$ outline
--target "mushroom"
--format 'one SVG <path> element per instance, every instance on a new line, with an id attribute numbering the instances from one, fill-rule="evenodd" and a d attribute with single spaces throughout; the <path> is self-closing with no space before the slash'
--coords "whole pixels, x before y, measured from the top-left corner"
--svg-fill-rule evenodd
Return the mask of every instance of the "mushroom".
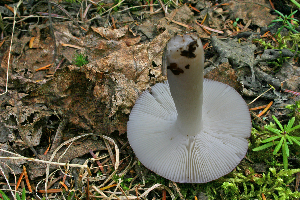
<path id="1" fill-rule="evenodd" d="M 130 145 L 140 162 L 149 169 L 171 181 L 183 183 L 202 183 L 212 181 L 229 173 L 236 167 L 246 154 L 248 147 L 247 139 L 250 135 L 251 129 L 251 119 L 247 105 L 238 92 L 228 85 L 212 80 L 204 79 L 203 75 L 204 65 L 204 52 L 200 39 L 194 35 L 177 35 L 168 42 L 166 52 L 168 82 L 155 84 L 150 91 L 143 92 L 136 102 L 131 112 L 127 126 L 127 134 Z"/>

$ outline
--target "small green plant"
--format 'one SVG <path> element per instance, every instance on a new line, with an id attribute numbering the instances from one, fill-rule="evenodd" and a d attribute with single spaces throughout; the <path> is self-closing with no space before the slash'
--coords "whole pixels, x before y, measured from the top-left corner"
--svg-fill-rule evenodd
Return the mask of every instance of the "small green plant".
<path id="1" fill-rule="evenodd" d="M 300 10 L 300 5 L 297 1 L 296 3 L 296 0 L 291 0 L 292 4 L 293 2 Z"/>
<path id="2" fill-rule="evenodd" d="M 73 3 L 80 2 L 82 0 L 64 0 L 69 3 Z"/>
<path id="3" fill-rule="evenodd" d="M 121 6 L 122 2 L 121 0 L 115 0 L 115 4 L 116 4 L 114 8 L 113 9 L 114 11 L 118 11 L 120 6 Z"/>
<path id="4" fill-rule="evenodd" d="M 285 170 L 283 169 L 279 171 L 274 168 L 269 168 L 266 172 L 261 174 L 255 173 L 253 169 L 249 168 L 249 173 L 246 174 L 244 169 L 238 169 L 238 166 L 236 170 L 221 178 L 217 180 L 204 184 L 197 184 L 195 190 L 198 191 L 205 191 L 205 196 L 210 200 L 243 200 L 256 199 L 263 200 L 263 195 L 267 199 L 285 199 L 283 200 L 292 199 L 296 199 L 300 197 L 300 192 L 296 191 L 294 193 L 291 185 L 295 180 L 294 174 L 300 172 L 300 169 L 293 169 Z"/>
<path id="5" fill-rule="evenodd" d="M 279 17 L 271 22 L 273 22 L 274 23 L 269 26 L 274 26 L 276 22 L 282 22 L 282 26 L 278 29 L 275 35 L 277 35 L 284 29 L 282 28 L 287 28 L 289 30 L 293 32 L 297 33 L 299 32 L 294 29 L 298 26 L 298 24 L 294 25 L 292 25 L 289 21 L 297 22 L 298 23 L 299 21 L 293 18 L 292 19 L 292 15 L 294 15 L 297 11 L 297 10 L 293 12 L 290 15 L 286 16 L 288 15 L 283 15 L 282 13 L 277 10 L 274 11 L 278 14 L 279 14 Z"/>
<path id="6" fill-rule="evenodd" d="M 114 174 L 112 179 L 116 182 L 120 182 L 119 181 L 120 178 L 122 182 L 121 181 L 120 185 L 124 190 L 128 190 L 131 189 L 126 186 L 126 183 L 130 183 L 133 178 L 124 178 L 124 174 L 123 176 L 119 176 L 115 174 L 115 176 Z"/>
<path id="7" fill-rule="evenodd" d="M 295 114 L 296 112 L 300 112 L 300 100 L 298 101 L 296 101 L 295 104 L 287 105 L 286 108 L 292 111 L 292 114 Z"/>
<path id="8" fill-rule="evenodd" d="M 239 20 L 239 18 L 236 18 L 233 24 L 234 27 L 236 27 Z"/>
<path id="9" fill-rule="evenodd" d="M 85 56 L 82 54 L 76 54 L 75 57 L 74 61 L 76 66 L 80 67 L 84 65 L 89 63 L 87 59 L 87 56 Z"/>
<path id="10" fill-rule="evenodd" d="M 25 188 L 23 188 L 22 193 L 22 198 L 20 197 L 18 193 L 16 193 L 16 200 L 26 200 L 26 193 Z M 1 190 L 0 189 L 0 193 L 2 196 L 3 200 L 10 200 L 10 198 Z"/>
<path id="11" fill-rule="evenodd" d="M 101 16 L 104 11 L 105 13 L 105 3 L 101 2 L 97 4 L 97 11 Z"/>
<path id="12" fill-rule="evenodd" d="M 231 173 L 232 178 L 226 178 L 222 184 L 221 189 L 222 199 L 246 199 L 244 200 L 253 199 L 262 199 L 262 194 L 268 199 L 294 199 L 300 197 L 300 192 L 292 192 L 288 185 L 295 180 L 293 174 L 300 172 L 300 169 L 281 170 L 277 173 L 275 168 L 269 168 L 269 172 L 262 174 L 257 174 L 253 172 L 245 176 L 244 174 L 235 172 Z"/>
<path id="13" fill-rule="evenodd" d="M 300 100 L 298 101 L 296 101 L 295 104 L 287 105 L 286 108 L 292 111 L 291 112 L 291 113 L 288 114 L 288 116 L 293 117 L 295 117 L 295 121 L 300 123 Z M 300 136 L 300 132 L 296 135 L 299 136 Z"/>
<path id="14" fill-rule="evenodd" d="M 262 141 L 262 143 L 266 143 L 264 145 L 254 148 L 253 151 L 259 151 L 270 147 L 276 145 L 276 146 L 273 152 L 273 155 L 277 154 L 280 149 L 282 149 L 283 162 L 284 168 L 286 171 L 288 168 L 288 158 L 290 154 L 289 151 L 288 145 L 292 145 L 294 143 L 293 142 L 300 146 L 300 137 L 292 136 L 291 137 L 290 133 L 300 128 L 300 124 L 294 127 L 292 127 L 295 121 L 295 117 L 291 118 L 288 123 L 288 124 L 283 126 L 275 116 L 272 116 L 274 120 L 280 129 L 273 128 L 273 124 L 265 126 L 265 130 L 266 129 L 271 132 L 276 134 L 276 136 L 273 136 Z"/>
<path id="15" fill-rule="evenodd" d="M 264 41 L 264 39 L 262 38 L 258 39 L 254 39 L 254 41 L 256 41 L 260 43 L 264 48 L 265 49 L 280 49 L 278 50 L 284 49 L 288 49 L 293 53 L 295 54 L 300 53 L 298 46 L 300 45 L 300 33 L 295 33 L 289 32 L 288 35 L 284 36 L 281 36 L 281 34 L 279 32 L 276 36 L 277 41 L 278 42 L 274 43 L 271 41 Z M 289 57 L 281 57 L 273 61 L 272 61 L 268 63 L 274 65 L 277 67 L 281 67 L 282 65 Z"/>

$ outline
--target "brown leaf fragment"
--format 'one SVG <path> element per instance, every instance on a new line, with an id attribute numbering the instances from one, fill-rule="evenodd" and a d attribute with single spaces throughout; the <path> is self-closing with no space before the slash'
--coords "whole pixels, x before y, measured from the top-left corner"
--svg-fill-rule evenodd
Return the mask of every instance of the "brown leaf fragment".
<path id="1" fill-rule="evenodd" d="M 5 39 L 3 39 L 0 43 L 0 48 L 1 48 L 5 41 Z"/>
<path id="2" fill-rule="evenodd" d="M 140 42 L 141 38 L 140 36 L 136 36 L 138 37 L 130 38 L 124 38 L 123 40 L 126 44 L 128 46 L 132 46 Z"/>
<path id="3" fill-rule="evenodd" d="M 168 17 L 163 18 L 158 22 L 156 27 L 158 30 L 162 29 L 166 29 L 171 33 L 179 33 L 182 31 L 182 27 L 184 27 L 190 30 L 191 24 L 192 21 L 193 23 L 193 13 L 190 8 L 186 5 L 184 5 L 177 9 L 172 11 L 169 15 Z"/>
<path id="4" fill-rule="evenodd" d="M 2 59 L 1 63 L 1 67 L 3 70 L 3 72 L 5 72 L 3 75 L 1 72 L 1 76 L 3 76 L 3 78 L 6 77 L 5 74 L 6 73 L 8 65 L 9 50 L 9 48 L 5 53 Z M 12 62 L 12 58 L 13 58 L 11 54 L 10 62 L 11 60 Z"/>
<path id="5" fill-rule="evenodd" d="M 53 64 L 48 64 L 48 65 L 41 67 L 35 70 L 36 71 L 46 70 L 50 68 L 52 65 Z"/>
<path id="6" fill-rule="evenodd" d="M 30 41 L 29 42 L 29 48 L 39 48 L 40 39 L 39 35 L 38 37 L 31 37 Z"/>
<path id="7" fill-rule="evenodd" d="M 234 88 L 238 91 L 240 92 L 242 90 L 242 86 L 240 82 L 237 80 L 238 76 L 236 75 L 234 70 L 228 62 L 220 64 L 217 68 L 216 68 L 212 70 L 203 77 L 214 80 L 220 82 L 224 83 Z"/>
<path id="8" fill-rule="evenodd" d="M 250 1 L 246 0 L 241 0 L 237 1 L 232 1 L 229 5 L 224 8 L 228 9 L 231 16 L 231 19 L 235 19 L 238 18 L 247 21 L 251 20 L 252 24 L 256 25 L 260 27 L 265 27 L 269 25 L 276 17 L 277 16 L 269 14 L 271 9 L 272 9 L 267 1 L 263 0 L 254 0 Z"/>
<path id="9" fill-rule="evenodd" d="M 103 37 L 109 40 L 114 39 L 115 39 L 115 40 L 120 38 L 124 36 L 128 31 L 128 27 L 127 25 L 118 29 L 113 29 L 101 27 L 95 28 L 97 27 L 91 27 L 93 31 L 99 34 Z"/>
<path id="10" fill-rule="evenodd" d="M 33 43 L 35 39 L 35 37 L 32 37 L 30 40 L 29 44 L 29 48 L 33 48 Z"/>
<path id="11" fill-rule="evenodd" d="M 7 106 L 5 110 L 1 114 L 1 120 L 4 125 L 9 129 L 11 134 L 8 137 L 10 138 L 10 142 L 15 142 L 15 145 L 18 145 L 22 147 L 35 146 L 40 145 L 40 139 L 42 135 L 42 125 L 40 122 L 44 121 L 53 113 L 47 109 L 46 106 L 24 106 L 21 101 L 16 101 L 16 103 L 12 102 L 10 106 Z M 16 143 L 16 142 L 20 138 L 20 142 Z"/>
<path id="12" fill-rule="evenodd" d="M 298 191 L 298 189 L 300 181 L 300 173 L 298 172 L 297 171 L 296 178 L 295 191 Z"/>
<path id="13" fill-rule="evenodd" d="M 172 35 L 167 30 L 155 37 L 150 43 L 146 43 L 130 46 L 126 45 L 123 38 L 119 40 L 102 40 L 103 48 L 107 49 L 103 57 L 98 56 L 95 61 L 81 67 L 70 65 L 56 72 L 55 76 L 22 100 L 29 104 L 46 104 L 51 109 L 63 114 L 66 119 L 68 119 L 70 124 L 88 130 L 97 130 L 104 134 L 109 134 L 116 130 L 121 134 L 126 132 L 128 116 L 139 94 L 140 94 L 151 85 L 166 79 L 161 76 L 162 55 L 165 45 Z M 116 47 L 112 49 L 108 46 L 116 43 Z"/>
<path id="14" fill-rule="evenodd" d="M 27 162 L 27 161 L 19 159 L 20 160 L 7 159 L 9 160 L 5 160 L 5 164 L 1 163 L 4 161 L 0 162 L 0 164 L 1 166 L 4 171 L 5 175 L 9 175 L 7 174 L 14 172 L 16 174 L 21 174 L 23 170 L 22 169 L 22 165 Z M 4 144 L 0 144 L 0 149 L 2 149 L 8 151 L 13 152 L 13 149 L 6 143 L 2 143 Z M 3 157 L 9 157 L 16 156 L 2 151 L 1 151 L 0 152 L 0 156 Z M 8 165 L 10 168 L 10 169 L 7 167 Z"/>

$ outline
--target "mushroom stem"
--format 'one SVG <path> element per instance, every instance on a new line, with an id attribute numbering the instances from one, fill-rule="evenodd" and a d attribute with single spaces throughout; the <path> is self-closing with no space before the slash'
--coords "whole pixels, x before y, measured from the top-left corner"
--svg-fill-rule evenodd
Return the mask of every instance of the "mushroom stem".
<path id="1" fill-rule="evenodd" d="M 171 94 L 175 104 L 178 116 L 175 124 L 176 128 L 185 136 L 194 136 L 200 133 L 202 129 L 202 115 L 203 93 L 203 87 L 204 51 L 200 39 L 192 35 L 187 35 L 181 36 L 177 35 L 169 41 L 166 52 L 167 64 L 167 75 Z"/>

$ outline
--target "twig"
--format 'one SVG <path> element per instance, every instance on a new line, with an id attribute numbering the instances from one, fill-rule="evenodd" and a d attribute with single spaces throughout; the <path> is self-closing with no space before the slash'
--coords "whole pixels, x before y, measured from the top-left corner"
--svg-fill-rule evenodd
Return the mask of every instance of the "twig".
<path id="1" fill-rule="evenodd" d="M 149 7 L 158 5 L 160 4 L 150 4 L 148 5 L 134 6 L 127 8 L 123 10 L 117 11 L 117 13 L 126 11 L 131 9 L 143 7 L 147 6 L 151 6 Z M 93 19 L 95 19 L 94 17 Z"/>
<path id="2" fill-rule="evenodd" d="M 32 190 L 28 177 L 26 168 L 23 164 L 23 170 L 24 176 L 28 189 L 31 194 L 32 192 Z"/>
<path id="3" fill-rule="evenodd" d="M 59 183 L 64 187 L 67 192 L 69 190 L 68 187 L 64 182 L 60 181 Z"/>
<path id="4" fill-rule="evenodd" d="M 274 89 L 276 89 L 271 85 L 270 84 L 270 88 L 261 94 L 248 104 L 249 105 L 256 101 L 256 100 L 269 91 L 269 90 Z"/>
<path id="5" fill-rule="evenodd" d="M 14 153 L 0 148 L 0 152 L 1 151 L 17 156 L 15 157 L 21 157 L 21 155 L 19 154 Z"/>
<path id="6" fill-rule="evenodd" d="M 54 151 L 59 145 L 61 142 L 62 135 L 62 131 L 67 123 L 67 120 L 66 119 L 62 119 L 62 120 L 59 124 L 58 128 L 57 128 L 55 136 L 53 140 L 51 148 L 50 153 Z"/>
<path id="7" fill-rule="evenodd" d="M 165 14 L 166 17 L 167 15 L 168 14 L 162 1 L 160 0 L 159 1 L 163 10 Z"/>
<path id="8" fill-rule="evenodd" d="M 57 66 L 55 70 L 56 71 L 57 71 L 65 60 L 65 58 L 62 58 L 62 59 Z"/>
<path id="9" fill-rule="evenodd" d="M 148 195 L 149 192 L 156 188 L 161 187 L 162 187 L 166 190 L 167 190 L 170 195 L 172 199 L 175 199 L 175 197 L 171 190 L 167 187 L 161 184 L 156 184 L 154 185 L 147 190 L 140 196 L 141 198 Z"/>
<path id="10" fill-rule="evenodd" d="M 123 194 L 126 198 L 128 200 L 129 200 L 128 196 L 126 194 L 120 185 L 119 188 Z"/>
<path id="11" fill-rule="evenodd" d="M 55 63 L 57 52 L 56 40 L 55 37 L 54 30 L 53 26 L 51 13 L 52 13 L 51 9 L 50 0 L 48 0 L 48 10 L 49 14 L 48 16 L 49 20 L 50 34 L 54 42 L 54 49 L 53 62 L 52 60 L 53 66 L 55 66 Z"/>
<path id="12" fill-rule="evenodd" d="M 88 11 L 92 4 L 89 4 L 86 8 L 84 13 L 83 14 L 82 19 L 83 17 L 83 21 L 87 20 L 86 19 L 86 16 Z"/>
<path id="13" fill-rule="evenodd" d="M 203 25 L 207 17 L 207 12 L 206 14 L 202 21 L 201 20 L 201 25 Z M 202 28 L 207 34 L 211 35 L 211 32 L 210 32 L 206 29 L 203 27 Z M 196 22 L 197 22 L 197 21 L 196 20 Z"/>
<path id="14" fill-rule="evenodd" d="M 117 189 L 120 188 L 120 185 L 123 181 L 122 182 L 121 178 L 119 178 L 117 184 L 117 185 L 113 192 L 110 196 L 111 197 L 116 196 L 117 192 Z M 128 199 L 128 198 L 127 197 L 127 199 Z"/>
<path id="15" fill-rule="evenodd" d="M 65 13 L 69 18 L 70 19 L 75 23 L 75 25 L 79 27 L 81 29 L 79 29 L 82 33 L 82 30 L 86 31 L 83 27 L 82 28 L 76 20 L 74 20 L 74 19 L 63 7 L 56 3 L 51 1 L 50 3 L 51 3 L 57 7 Z"/>
<path id="16" fill-rule="evenodd" d="M 48 12 L 47 15 L 43 16 L 35 15 L 21 16 L 22 19 L 21 19 L 17 21 L 16 20 L 16 24 L 31 18 L 48 18 Z M 52 17 L 55 18 L 67 20 L 68 20 L 70 19 L 65 17 L 52 14 Z M 14 19 L 14 17 L 3 17 L 3 20 L 8 19 Z"/>
<path id="17" fill-rule="evenodd" d="M 173 186 L 173 188 L 174 186 L 176 190 L 179 195 L 180 199 L 184 199 L 183 195 L 181 193 L 179 188 L 175 182 L 172 182 Z"/>
<path id="18" fill-rule="evenodd" d="M 285 89 L 284 92 L 290 93 L 295 95 L 298 96 L 300 95 L 300 92 L 297 92 L 290 90 Z"/>
<path id="19" fill-rule="evenodd" d="M 163 193 L 162 198 L 162 200 L 166 200 L 166 190 L 164 188 L 162 192 Z"/>
<path id="20" fill-rule="evenodd" d="M 221 31 L 214 29 L 211 28 L 203 25 L 197 22 L 197 20 L 194 21 L 199 25 L 199 26 L 208 30 L 214 32 L 222 34 L 225 32 Z"/>
<path id="21" fill-rule="evenodd" d="M 269 0 L 269 2 L 273 10 L 275 10 L 274 4 L 273 4 L 271 0 Z"/>
<path id="22" fill-rule="evenodd" d="M 113 153 L 109 143 L 105 140 L 106 141 L 104 141 L 110 156 L 111 161 L 113 165 L 115 165 L 115 161 Z"/>
<path id="23" fill-rule="evenodd" d="M 97 192 L 102 195 L 102 196 L 107 197 L 104 192 L 103 192 L 100 190 L 94 185 L 91 187 Z"/>
<path id="24" fill-rule="evenodd" d="M 116 7 L 122 4 L 125 0 L 120 1 L 118 4 L 117 4 L 109 9 L 103 13 L 102 12 L 101 16 L 107 13 L 108 12 L 109 12 Z"/>
<path id="25" fill-rule="evenodd" d="M 153 13 L 154 9 L 153 8 L 153 0 L 150 0 L 150 6 L 151 4 L 150 9 L 150 13 Z"/>
<path id="26" fill-rule="evenodd" d="M 24 172 L 21 173 L 15 188 L 17 190 L 23 178 L 24 174 Z"/>
<path id="27" fill-rule="evenodd" d="M 56 154 L 59 150 L 61 148 L 65 145 L 76 140 L 86 136 L 92 135 L 92 133 L 87 133 L 89 134 L 86 134 L 72 138 L 68 140 L 63 143 L 56 149 L 55 150 L 51 156 L 50 161 L 49 159 L 50 163 L 54 158 Z M 47 164 L 46 171 L 45 189 L 46 195 L 46 199 L 48 199 L 47 192 L 47 185 L 49 176 L 49 172 L 50 164 Z M 83 166 L 81 167 L 87 168 L 86 164 L 85 166 Z M 77 165 L 79 164 L 74 164 Z"/>
<path id="28" fill-rule="evenodd" d="M 14 199 L 16 199 L 15 194 L 14 194 L 9 182 L 1 166 L 0 165 L 0 170 L 2 174 L 6 181 L 8 188 L 9 186 L 9 190 L 10 190 L 12 195 Z M 3 164 L 7 165 L 4 163 L 3 163 Z"/>
<path id="29" fill-rule="evenodd" d="M 108 181 L 112 179 L 112 178 L 117 172 L 117 170 L 113 171 L 113 172 L 103 183 L 99 186 L 100 188 L 103 187 L 104 187 L 104 186 Z"/>
<path id="30" fill-rule="evenodd" d="M 14 8 L 13 28 L 12 30 L 11 41 L 9 51 L 7 66 L 6 75 L 6 88 L 4 93 L 0 94 L 1 95 L 3 95 L 7 93 L 8 91 L 8 87 L 9 71 L 10 61 L 12 48 L 12 44 L 14 35 L 15 26 L 16 22 L 15 20 L 17 9 L 20 5 L 22 2 L 22 0 L 20 0 L 17 5 L 18 6 Z"/>
<path id="31" fill-rule="evenodd" d="M 36 162 L 43 163 L 51 165 L 64 166 L 77 167 L 81 167 L 86 168 L 89 166 L 85 165 L 75 164 L 63 163 L 48 161 L 32 158 L 30 158 L 21 156 L 19 157 L 0 157 L 0 161 L 1 159 L 6 160 L 24 160 L 32 162 Z"/>
<path id="32" fill-rule="evenodd" d="M 249 111 L 259 110 L 264 108 L 268 106 L 266 105 L 262 105 L 264 106 L 253 107 L 255 108 L 250 108 Z"/>
<path id="33" fill-rule="evenodd" d="M 188 29 L 195 29 L 193 27 L 183 23 L 179 22 L 176 21 L 167 17 L 165 18 L 176 24 L 184 27 Z"/>
<path id="34" fill-rule="evenodd" d="M 271 101 L 264 110 L 257 115 L 257 117 L 261 117 L 266 111 L 267 113 L 267 111 L 271 106 L 273 103 L 273 101 Z"/>
<path id="35" fill-rule="evenodd" d="M 102 173 L 105 174 L 105 172 L 103 166 L 98 159 L 96 162 Z M 97 157 L 93 152 L 91 149 L 89 151 L 93 158 L 96 159 Z"/>
<path id="36" fill-rule="evenodd" d="M 117 145 L 114 140 L 108 137 L 103 135 L 102 137 L 111 142 L 115 145 L 116 156 L 115 165 L 114 167 L 116 171 L 117 170 L 119 166 L 119 149 Z"/>
<path id="37" fill-rule="evenodd" d="M 52 65 L 53 64 L 48 64 L 48 65 L 41 67 L 35 70 L 36 72 L 39 71 L 45 70 L 49 69 Z"/>

